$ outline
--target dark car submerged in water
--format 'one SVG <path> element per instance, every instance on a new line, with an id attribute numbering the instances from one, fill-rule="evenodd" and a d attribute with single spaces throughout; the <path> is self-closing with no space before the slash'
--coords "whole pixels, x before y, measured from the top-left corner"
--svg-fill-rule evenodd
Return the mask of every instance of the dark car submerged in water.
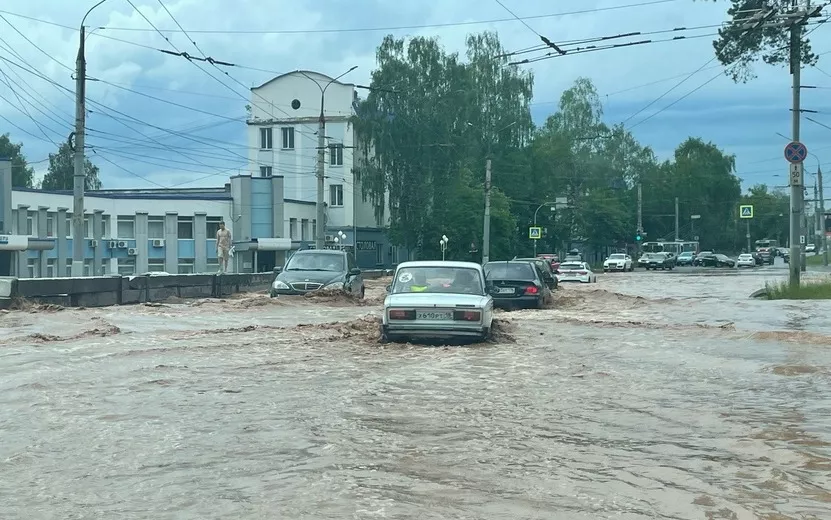
<path id="1" fill-rule="evenodd" d="M 300 295 L 319 290 L 342 291 L 363 298 L 365 291 L 364 281 L 361 270 L 357 268 L 355 261 L 351 254 L 343 251 L 333 250 L 303 250 L 297 252 L 289 259 L 284 268 L 276 268 L 277 275 L 274 280 L 270 292 L 270 296 L 275 297 L 281 295 Z"/>

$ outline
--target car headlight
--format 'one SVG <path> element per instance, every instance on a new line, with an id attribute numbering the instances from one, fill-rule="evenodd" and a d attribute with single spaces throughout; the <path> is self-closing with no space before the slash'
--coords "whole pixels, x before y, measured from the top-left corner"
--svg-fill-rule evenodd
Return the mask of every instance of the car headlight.
<path id="1" fill-rule="evenodd" d="M 333 290 L 343 290 L 344 288 L 344 283 L 340 281 L 336 282 L 334 282 L 326 285 L 324 289 Z"/>
<path id="2" fill-rule="evenodd" d="M 273 284 L 273 288 L 276 289 L 289 289 L 289 286 L 285 283 L 279 280 L 275 280 Z"/>

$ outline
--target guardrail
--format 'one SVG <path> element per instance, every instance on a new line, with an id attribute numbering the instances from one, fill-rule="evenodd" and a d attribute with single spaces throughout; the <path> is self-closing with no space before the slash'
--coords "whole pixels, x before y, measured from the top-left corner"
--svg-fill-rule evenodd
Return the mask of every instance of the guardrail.
<path id="1" fill-rule="evenodd" d="M 97 277 L 61 278 L 20 278 L 6 277 L 0 278 L 0 308 L 9 308 L 17 299 L 39 303 L 60 305 L 66 307 L 101 307 L 115 305 L 125 305 L 163 301 L 173 297 L 185 299 L 190 298 L 220 298 L 238 293 L 268 290 L 274 278 L 274 273 L 228 273 L 224 274 L 201 274 L 122 276 L 117 275 Z M 371 279 L 383 276 L 387 272 L 381 269 L 363 272 L 364 278 Z"/>

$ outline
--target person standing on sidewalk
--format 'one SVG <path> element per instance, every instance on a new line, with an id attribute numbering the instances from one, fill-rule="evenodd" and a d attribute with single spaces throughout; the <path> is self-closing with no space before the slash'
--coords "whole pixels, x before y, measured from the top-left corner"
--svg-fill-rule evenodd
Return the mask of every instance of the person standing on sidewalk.
<path id="1" fill-rule="evenodd" d="M 219 263 L 219 272 L 222 273 L 227 272 L 228 263 L 230 252 L 232 245 L 232 234 L 225 226 L 224 220 L 219 223 L 219 228 L 216 234 L 216 239 L 217 255 Z"/>

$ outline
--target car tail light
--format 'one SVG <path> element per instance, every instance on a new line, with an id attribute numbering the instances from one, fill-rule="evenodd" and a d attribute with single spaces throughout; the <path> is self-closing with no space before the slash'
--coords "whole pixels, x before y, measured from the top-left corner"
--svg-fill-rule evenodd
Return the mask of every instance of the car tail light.
<path id="1" fill-rule="evenodd" d="M 581 276 L 588 274 L 587 273 L 586 271 L 585 271 L 580 271 L 576 273 Z"/>
<path id="2" fill-rule="evenodd" d="M 458 311 L 454 311 L 454 320 L 459 321 L 479 321 L 481 316 L 480 311 L 476 311 L 470 310 L 461 311 L 457 310 Z"/>
<path id="3" fill-rule="evenodd" d="M 525 294 L 529 295 L 533 295 L 538 294 L 539 290 L 536 286 L 530 286 L 526 288 L 525 293 Z"/>
<path id="4" fill-rule="evenodd" d="M 389 318 L 392 320 L 414 320 L 416 314 L 414 310 L 408 310 L 394 309 L 389 311 Z"/>

